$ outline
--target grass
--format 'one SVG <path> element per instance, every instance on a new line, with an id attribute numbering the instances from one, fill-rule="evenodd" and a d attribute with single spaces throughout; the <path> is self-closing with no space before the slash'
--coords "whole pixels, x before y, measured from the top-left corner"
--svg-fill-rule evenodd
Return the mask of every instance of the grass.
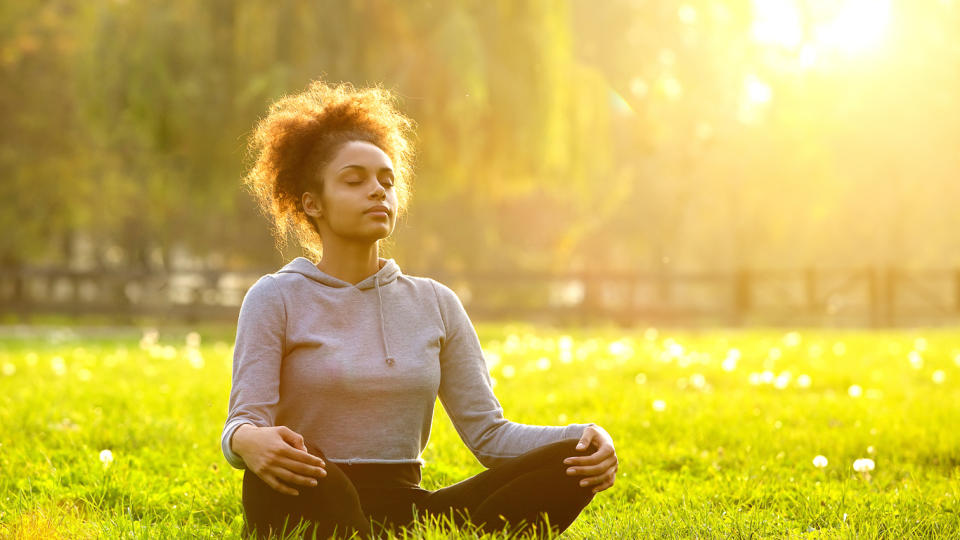
<path id="1" fill-rule="evenodd" d="M 866 538 L 955 537 L 960 526 L 960 335 L 954 330 L 906 330 L 897 332 L 748 330 L 676 331 L 596 329 L 563 330 L 515 325 L 478 326 L 499 398 L 510 420 L 534 424 L 599 423 L 613 435 L 621 465 L 616 485 L 596 497 L 563 538 Z M 225 418 L 231 371 L 231 328 L 200 327 L 200 345 L 187 345 L 187 329 L 163 329 L 156 335 L 135 330 L 85 334 L 47 329 L 0 333 L 0 538 L 95 538 L 238 537 L 241 529 L 240 472 L 230 468 L 219 453 L 219 435 Z M 425 452 L 423 487 L 436 490 L 482 470 L 460 441 L 438 403 L 432 436 Z M 477 534 L 452 531 L 441 523 L 420 522 L 410 538 L 473 538 Z M 876 468 L 860 474 L 851 467 L 855 459 L 871 458 Z M 825 469 L 812 465 L 817 454 L 828 458 Z M 106 466 L 99 457 L 107 449 L 114 459 Z"/>

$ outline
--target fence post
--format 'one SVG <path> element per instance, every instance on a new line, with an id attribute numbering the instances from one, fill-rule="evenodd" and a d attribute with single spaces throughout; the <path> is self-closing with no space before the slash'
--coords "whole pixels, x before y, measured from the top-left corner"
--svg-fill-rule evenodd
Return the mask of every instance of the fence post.
<path id="1" fill-rule="evenodd" d="M 867 283 L 868 301 L 869 323 L 871 327 L 876 328 L 880 326 L 881 312 L 880 290 L 878 282 L 878 270 L 874 267 L 868 267 L 864 269 L 864 273 Z"/>
<path id="2" fill-rule="evenodd" d="M 805 281 L 805 289 L 807 306 L 810 313 L 818 313 L 816 282 L 816 276 L 814 268 L 810 267 L 807 267 L 804 272 Z"/>
<path id="3" fill-rule="evenodd" d="M 886 266 L 885 293 L 883 296 L 884 308 L 884 324 L 887 326 L 894 326 L 898 323 L 895 311 L 896 299 L 896 290 L 899 277 L 897 269 L 891 266 Z"/>
<path id="4" fill-rule="evenodd" d="M 954 272 L 954 285 L 955 307 L 958 313 L 960 311 L 960 266 Z"/>
<path id="5" fill-rule="evenodd" d="M 595 321 L 596 314 L 599 302 L 600 291 L 594 277 L 592 270 L 585 268 L 581 274 L 581 278 L 584 289 L 584 294 L 581 306 L 581 324 L 586 324 Z"/>
<path id="6" fill-rule="evenodd" d="M 733 289 L 734 303 L 734 324 L 739 325 L 743 324 L 747 313 L 750 308 L 752 303 L 750 282 L 751 278 L 749 270 L 742 268 L 735 272 L 734 277 Z"/>

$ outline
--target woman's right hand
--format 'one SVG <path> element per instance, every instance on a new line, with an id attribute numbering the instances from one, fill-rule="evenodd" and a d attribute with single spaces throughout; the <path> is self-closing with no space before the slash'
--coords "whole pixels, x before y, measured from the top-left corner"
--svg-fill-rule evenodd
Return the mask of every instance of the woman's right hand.
<path id="1" fill-rule="evenodd" d="M 276 491 L 289 495 L 298 496 L 298 491 L 287 485 L 316 486 L 318 478 L 326 477 L 325 464 L 321 458 L 308 453 L 302 436 L 284 426 L 268 427 L 258 427 L 251 424 L 242 424 L 233 434 L 231 445 L 233 451 L 243 459 L 247 467 Z"/>

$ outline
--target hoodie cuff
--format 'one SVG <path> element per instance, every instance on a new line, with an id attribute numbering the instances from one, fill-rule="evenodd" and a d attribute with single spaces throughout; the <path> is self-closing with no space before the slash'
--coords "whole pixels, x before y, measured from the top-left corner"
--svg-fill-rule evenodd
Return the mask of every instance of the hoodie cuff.
<path id="1" fill-rule="evenodd" d="M 571 424 L 566 427 L 564 433 L 564 438 L 572 438 L 579 439 L 581 438 L 586 427 L 591 426 L 595 426 L 595 423 L 588 423 L 584 424 Z"/>
<path id="2" fill-rule="evenodd" d="M 229 464 L 236 469 L 245 469 L 246 465 L 241 456 L 233 452 L 231 446 L 231 440 L 234 433 L 241 425 L 247 424 L 256 425 L 247 420 L 239 419 L 231 422 L 226 425 L 223 432 L 221 442 L 221 448 L 224 456 Z"/>

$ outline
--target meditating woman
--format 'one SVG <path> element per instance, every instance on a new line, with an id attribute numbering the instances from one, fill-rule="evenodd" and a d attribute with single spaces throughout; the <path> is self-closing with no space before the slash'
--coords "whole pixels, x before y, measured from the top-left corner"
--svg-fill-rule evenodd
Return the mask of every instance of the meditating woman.
<path id="1" fill-rule="evenodd" d="M 379 258 L 379 240 L 389 237 L 410 196 L 411 121 L 395 109 L 393 94 L 379 87 L 356 89 L 351 84 L 329 85 L 315 80 L 305 92 L 278 100 L 256 127 L 250 143 L 256 161 L 243 180 L 273 224 L 279 243 L 291 232 L 313 260 L 299 256 L 274 273 L 262 276 L 247 292 L 239 314 L 228 415 L 220 444 L 229 464 L 244 470 L 242 497 L 247 532 L 262 537 L 298 525 L 317 537 L 356 532 L 364 537 L 411 524 L 417 514 L 448 516 L 459 526 L 469 521 L 485 531 L 567 529 L 596 493 L 614 485 L 618 463 L 611 438 L 605 430 L 592 423 L 557 426 L 524 425 L 507 420 L 493 392 L 478 337 L 460 301 L 451 289 L 430 278 L 404 275 L 395 260 Z M 431 491 L 421 487 L 421 454 L 427 443 L 438 395 L 464 444 L 487 470 L 456 484 Z"/>

